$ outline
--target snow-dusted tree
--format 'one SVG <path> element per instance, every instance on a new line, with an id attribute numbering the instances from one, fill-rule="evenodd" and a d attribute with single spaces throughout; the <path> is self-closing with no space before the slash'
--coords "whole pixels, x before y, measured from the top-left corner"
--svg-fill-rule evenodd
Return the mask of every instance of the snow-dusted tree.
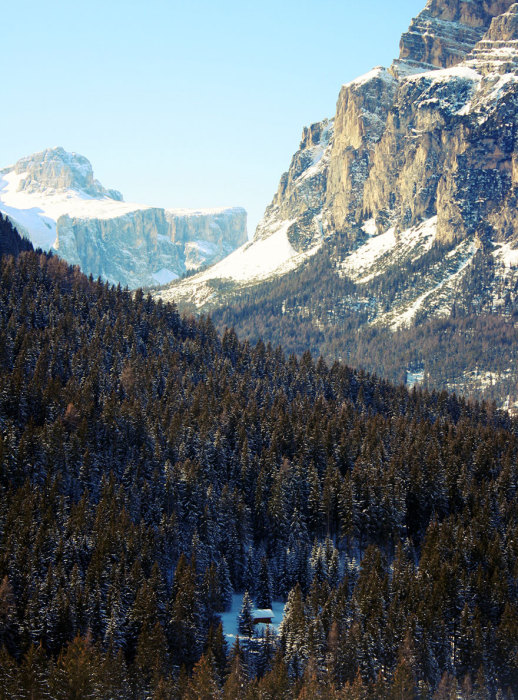
<path id="1" fill-rule="evenodd" d="M 222 607 L 221 611 L 225 611 L 230 609 L 232 601 L 233 590 L 230 578 L 229 568 L 225 557 L 222 557 L 218 565 L 219 580 L 220 584 L 221 602 Z"/>
<path id="2" fill-rule="evenodd" d="M 290 591 L 284 612 L 284 616 L 279 628 L 279 635 L 283 652 L 291 676 L 297 678 L 301 676 L 303 672 L 305 663 L 308 657 L 307 636 L 307 624 L 301 587 L 297 584 L 295 588 Z"/>
<path id="3" fill-rule="evenodd" d="M 244 700 L 246 696 L 247 678 L 246 668 L 239 643 L 239 639 L 237 639 L 230 656 L 229 663 L 229 673 L 223 688 L 223 700 Z"/>
<path id="4" fill-rule="evenodd" d="M 256 580 L 257 574 L 255 563 L 255 558 L 254 554 L 253 547 L 250 547 L 246 554 L 245 561 L 245 565 L 243 577 L 243 584 L 244 588 L 250 592 L 251 594 L 255 593 Z"/>
<path id="5" fill-rule="evenodd" d="M 263 556 L 261 560 L 259 574 L 257 582 L 255 600 L 258 608 L 269 609 L 272 605 L 272 586 L 267 557 Z"/>
<path id="6" fill-rule="evenodd" d="M 238 630 L 240 634 L 250 638 L 253 634 L 254 629 L 252 612 L 253 610 L 253 602 L 247 590 L 244 595 L 241 609 L 238 618 Z"/>

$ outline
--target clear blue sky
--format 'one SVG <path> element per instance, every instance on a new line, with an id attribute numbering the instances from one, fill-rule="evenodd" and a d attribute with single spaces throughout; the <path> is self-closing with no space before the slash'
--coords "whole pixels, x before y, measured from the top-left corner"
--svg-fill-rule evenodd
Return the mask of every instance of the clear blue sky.
<path id="1" fill-rule="evenodd" d="M 244 206 L 249 212 L 250 229 L 255 228 L 298 144 L 303 126 L 333 115 L 340 85 L 380 64 L 387 66 L 398 53 L 399 36 L 425 4 L 425 0 L 369 0 L 360 3 L 355 0 L 264 0 L 260 2 L 217 0 L 91 0 L 84 2 L 25 0 L 6 0 L 2 5 L 2 108 L 0 116 L 1 167 L 12 163 L 20 157 L 58 144 L 89 157 L 96 176 L 105 186 L 120 189 L 128 201 L 171 207 Z"/>

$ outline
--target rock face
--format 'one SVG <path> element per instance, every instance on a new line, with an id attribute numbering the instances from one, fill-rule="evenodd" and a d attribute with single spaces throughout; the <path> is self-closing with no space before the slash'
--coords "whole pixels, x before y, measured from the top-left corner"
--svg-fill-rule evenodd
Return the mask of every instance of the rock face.
<path id="1" fill-rule="evenodd" d="M 56 147 L 21 159 L 12 167 L 0 171 L 0 210 L 37 246 L 47 250 L 53 249 L 68 262 L 79 265 L 85 273 L 133 288 L 165 284 L 185 273 L 218 261 L 247 240 L 245 209 L 237 208 L 194 211 L 154 208 L 124 202 L 120 192 L 106 189 L 94 178 L 91 163 L 84 157 Z"/>
<path id="2" fill-rule="evenodd" d="M 327 178 L 331 149 L 330 144 L 334 129 L 334 120 L 325 120 L 304 129 L 299 149 L 292 159 L 289 171 L 283 174 L 277 191 L 271 204 L 267 209 L 263 221 L 259 224 L 255 236 L 257 240 L 268 236 L 286 220 L 291 222 L 287 230 L 287 237 L 296 252 L 305 250 L 321 240 L 323 231 L 322 227 L 321 214 L 327 190 Z"/>
<path id="3" fill-rule="evenodd" d="M 393 69 L 397 72 L 403 74 L 422 71 L 435 67 L 447 68 L 455 65 L 461 61 L 483 37 L 493 18 L 505 12 L 512 3 L 508 0 L 491 0 L 487 1 L 469 0 L 430 0 L 423 11 L 412 21 L 409 30 L 403 34 L 400 43 L 400 58 L 393 63 Z"/>
<path id="4" fill-rule="evenodd" d="M 300 261 L 338 234 L 351 250 L 365 237 L 365 221 L 370 232 L 405 231 L 434 217 L 437 241 L 445 244 L 470 239 L 509 241 L 516 237 L 516 189 L 518 178 L 518 157 L 515 144 L 518 91 L 518 63 L 517 5 L 507 0 L 430 0 L 402 37 L 400 55 L 388 70 L 380 67 L 341 87 L 335 116 L 304 129 L 298 149 L 256 231 L 254 241 L 259 243 L 272 236 L 279 240 L 279 267 L 269 261 L 264 274 L 275 275 L 286 270 L 286 250 L 289 245 L 293 262 Z M 228 293 L 228 283 L 214 285 L 209 281 L 230 273 L 227 267 L 214 269 L 214 277 L 204 275 L 173 287 L 168 295 L 178 294 L 180 299 L 210 299 L 213 306 Z M 199 285 L 212 287 L 210 293 L 199 294 Z M 250 284 L 265 276 L 254 271 Z M 254 249 L 247 246 L 245 253 L 252 258 Z M 247 283 L 239 275 L 239 285 Z"/>
<path id="5" fill-rule="evenodd" d="M 94 179 L 92 166 L 86 158 L 78 154 L 66 152 L 63 148 L 48 149 L 21 159 L 14 165 L 14 172 L 23 176 L 19 184 L 19 191 L 23 191 L 28 193 L 43 192 L 50 190 L 77 190 L 96 198 L 107 197 L 122 202 L 122 194 L 115 190 L 108 190 L 103 187 L 100 182 Z"/>
<path id="6" fill-rule="evenodd" d="M 255 236 L 263 238 L 289 219 L 291 231 L 296 232 L 295 249 L 310 249 L 319 233 L 325 238 L 339 232 L 355 243 L 361 222 L 374 217 L 379 233 L 393 225 L 401 231 L 438 214 L 439 239 L 445 241 L 476 233 L 481 234 L 489 217 L 493 221 L 496 211 L 512 194 L 514 134 L 510 125 L 515 108 L 516 51 L 518 35 L 516 28 L 516 6 L 508 0 L 430 0 L 402 37 L 400 56 L 389 69 L 378 68 L 341 88 L 335 117 L 304 130 L 302 141 Z M 510 199 L 499 218 L 513 218 Z"/>
<path id="7" fill-rule="evenodd" d="M 335 135 L 331 148 L 328 182 L 324 207 L 325 232 L 337 231 L 352 234 L 363 215 L 363 202 L 364 186 L 377 145 L 383 134 L 389 111 L 393 103 L 397 87 L 397 81 L 386 69 L 379 67 L 362 77 L 342 87 L 338 100 L 335 121 Z"/>

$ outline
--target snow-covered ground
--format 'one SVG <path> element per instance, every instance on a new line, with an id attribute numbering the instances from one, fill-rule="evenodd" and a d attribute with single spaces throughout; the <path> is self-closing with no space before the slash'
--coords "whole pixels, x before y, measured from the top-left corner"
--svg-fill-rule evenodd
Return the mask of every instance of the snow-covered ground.
<path id="1" fill-rule="evenodd" d="M 374 219 L 369 220 L 364 223 L 363 228 L 369 239 L 346 257 L 341 266 L 342 272 L 356 282 L 360 284 L 368 282 L 386 270 L 387 266 L 391 266 L 404 259 L 417 259 L 431 248 L 436 236 L 437 218 L 436 215 L 421 224 L 397 234 L 394 227 L 378 235 Z"/>
<path id="2" fill-rule="evenodd" d="M 232 605 L 231 610 L 220 614 L 222 621 L 224 633 L 228 642 L 232 645 L 238 636 L 238 617 L 242 606 L 243 598 L 243 594 L 233 594 L 232 599 Z M 279 601 L 273 601 L 272 608 L 274 615 L 272 622 L 271 629 L 276 633 L 284 614 L 285 602 Z M 266 625 L 260 624 L 255 628 L 259 636 L 264 630 Z"/>
<path id="3" fill-rule="evenodd" d="M 157 285 L 164 285 L 169 283 L 173 281 L 178 278 L 178 274 L 166 268 L 163 268 L 158 271 L 153 273 L 153 276 L 156 281 Z"/>
<path id="4" fill-rule="evenodd" d="M 371 70 L 364 74 L 343 85 L 343 87 L 355 87 L 363 85 L 375 79 L 381 79 L 387 82 L 394 82 L 395 79 L 384 66 L 376 66 Z"/>
<path id="5" fill-rule="evenodd" d="M 426 304 L 430 309 L 433 305 L 434 314 L 439 316 L 448 314 L 452 303 L 455 287 L 464 272 L 472 261 L 477 249 L 474 242 L 464 241 L 454 250 L 457 254 L 456 259 L 456 268 L 451 272 L 446 272 L 440 281 L 430 289 L 420 295 L 410 303 L 397 308 L 385 316 L 384 321 L 394 330 L 410 325 L 414 319 L 418 311 Z"/>
<path id="6" fill-rule="evenodd" d="M 267 237 L 256 239 L 243 245 L 225 258 L 208 269 L 181 282 L 169 289 L 161 290 L 159 294 L 164 300 L 189 300 L 200 306 L 210 300 L 213 290 L 210 283 L 215 280 L 231 281 L 240 286 L 266 279 L 272 276 L 279 276 L 294 269 L 319 249 L 321 242 L 316 245 L 308 251 L 301 253 L 297 252 L 290 243 L 287 232 L 294 220 L 287 220 L 280 223 L 275 231 Z"/>

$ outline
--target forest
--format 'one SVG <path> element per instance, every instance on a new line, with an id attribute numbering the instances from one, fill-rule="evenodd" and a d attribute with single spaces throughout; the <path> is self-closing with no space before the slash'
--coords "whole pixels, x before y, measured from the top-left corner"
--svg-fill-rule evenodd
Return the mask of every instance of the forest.
<path id="1" fill-rule="evenodd" d="M 511 404 L 518 401 L 518 376 L 515 370 L 518 360 L 518 288 L 505 291 L 503 307 L 495 308 L 490 290 L 494 279 L 494 266 L 489 244 L 478 251 L 470 271 L 463 279 L 449 314 L 438 319 L 420 312 L 411 327 L 394 331 L 374 323 L 379 314 L 391 308 L 420 286 L 420 278 L 451 252 L 451 246 L 435 243 L 430 250 L 418 259 L 391 268 L 361 286 L 340 272 L 340 261 L 351 251 L 349 238 L 335 234 L 331 240 L 326 240 L 320 251 L 298 269 L 278 278 L 228 293 L 224 305 L 211 310 L 211 316 L 217 329 L 222 333 L 226 327 L 233 327 L 240 338 L 254 343 L 260 340 L 284 347 L 285 351 L 299 355 L 309 349 L 315 357 L 320 355 L 330 363 L 340 360 L 353 367 L 376 373 L 394 383 L 405 383 L 408 371 L 422 371 L 424 387 L 439 390 L 446 388 L 461 394 L 494 401 L 501 407 L 508 396 Z M 491 380 L 485 382 L 479 378 L 487 373 Z"/>
<path id="2" fill-rule="evenodd" d="M 57 257 L 40 252 L 17 250 L 0 258 L 0 698 L 204 700 L 209 699 L 483 699 L 518 698 L 518 422 L 489 402 L 468 401 L 447 393 L 399 386 L 338 362 L 287 353 L 263 341 L 241 341 L 231 327 L 219 334 L 209 317 L 180 316 L 176 308 L 87 277 Z M 220 620 L 233 593 L 246 591 L 255 604 L 268 604 L 272 598 L 288 602 L 278 634 L 257 635 L 245 605 L 240 616 L 240 638 L 229 644 Z"/>

